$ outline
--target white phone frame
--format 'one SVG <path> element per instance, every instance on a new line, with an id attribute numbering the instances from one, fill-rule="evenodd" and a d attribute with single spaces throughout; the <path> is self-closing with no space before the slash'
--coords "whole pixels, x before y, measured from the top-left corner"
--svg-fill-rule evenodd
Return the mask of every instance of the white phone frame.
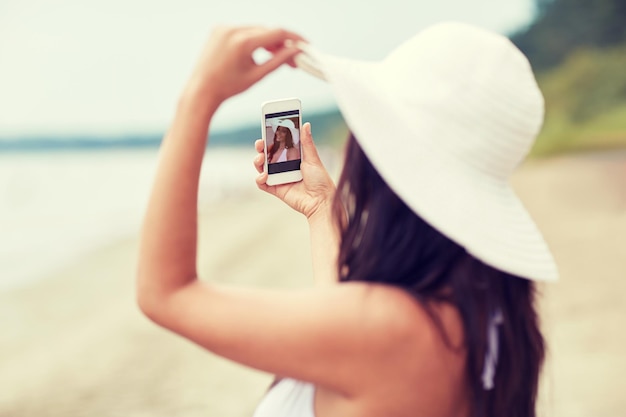
<path id="1" fill-rule="evenodd" d="M 262 115 L 261 119 L 262 125 L 262 137 L 264 145 L 265 160 L 264 171 L 268 173 L 268 156 L 266 130 L 266 114 L 278 113 L 296 110 L 298 111 L 298 117 L 299 121 L 298 125 L 298 129 L 301 129 L 302 125 L 301 104 L 300 100 L 296 98 L 288 98 L 286 99 L 282 99 L 269 101 L 262 103 Z M 302 174 L 300 169 L 296 170 L 286 171 L 268 175 L 267 182 L 268 185 L 276 185 L 302 181 Z M 300 144 L 300 149 L 301 161 L 302 159 L 302 148 Z"/>

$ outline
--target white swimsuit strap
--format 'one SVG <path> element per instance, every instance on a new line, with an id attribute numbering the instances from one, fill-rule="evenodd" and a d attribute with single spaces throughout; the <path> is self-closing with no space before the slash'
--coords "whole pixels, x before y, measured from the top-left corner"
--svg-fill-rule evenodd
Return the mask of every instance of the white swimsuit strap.
<path id="1" fill-rule="evenodd" d="M 253 416 L 254 417 L 315 417 L 313 405 L 314 400 L 315 388 L 313 384 L 303 382 L 287 378 L 282 380 L 269 391 L 259 404 Z"/>

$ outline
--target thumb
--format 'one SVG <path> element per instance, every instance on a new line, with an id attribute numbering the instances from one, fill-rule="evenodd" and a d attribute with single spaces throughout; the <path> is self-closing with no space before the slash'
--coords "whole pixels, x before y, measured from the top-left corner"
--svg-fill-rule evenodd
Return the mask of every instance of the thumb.
<path id="1" fill-rule="evenodd" d="M 319 155 L 315 146 L 311 132 L 311 125 L 307 122 L 302 126 L 301 136 L 300 140 L 302 148 L 303 159 L 308 163 L 319 165 L 321 162 Z"/>

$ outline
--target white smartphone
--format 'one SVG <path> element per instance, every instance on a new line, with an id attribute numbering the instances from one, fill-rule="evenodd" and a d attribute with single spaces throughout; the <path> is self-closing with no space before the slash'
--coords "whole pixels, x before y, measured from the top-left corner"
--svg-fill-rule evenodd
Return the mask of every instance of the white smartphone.
<path id="1" fill-rule="evenodd" d="M 302 153 L 300 143 L 301 115 L 301 101 L 296 98 L 269 101 L 262 104 L 262 136 L 265 146 L 265 170 L 268 174 L 267 185 L 275 185 L 296 182 L 302 180 L 302 176 L 300 168 Z"/>

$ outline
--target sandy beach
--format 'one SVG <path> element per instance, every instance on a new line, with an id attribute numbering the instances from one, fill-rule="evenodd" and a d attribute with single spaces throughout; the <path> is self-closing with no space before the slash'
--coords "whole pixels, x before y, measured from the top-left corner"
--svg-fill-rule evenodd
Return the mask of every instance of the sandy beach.
<path id="1" fill-rule="evenodd" d="M 0 293 L 0 417 L 198 416 L 249 417 L 272 377 L 220 359 L 154 325 L 140 314 L 134 302 L 134 275 L 138 240 L 131 238 L 103 247 L 30 286 Z M 618 417 L 626 414 L 626 399 L 619 384 L 626 372 L 626 336 L 623 330 L 626 319 L 626 153 L 617 153 L 558 157 L 526 163 L 514 177 L 513 184 L 544 232 L 560 267 L 561 282 L 540 286 L 544 328 L 550 345 L 541 392 L 540 415 L 562 417 Z M 199 266 L 202 277 L 234 285 L 293 287 L 310 285 L 312 275 L 306 221 L 273 197 L 259 193 L 235 196 L 219 204 L 201 208 Z M 278 247 L 290 251 L 281 270 L 272 269 L 270 255 Z"/>

